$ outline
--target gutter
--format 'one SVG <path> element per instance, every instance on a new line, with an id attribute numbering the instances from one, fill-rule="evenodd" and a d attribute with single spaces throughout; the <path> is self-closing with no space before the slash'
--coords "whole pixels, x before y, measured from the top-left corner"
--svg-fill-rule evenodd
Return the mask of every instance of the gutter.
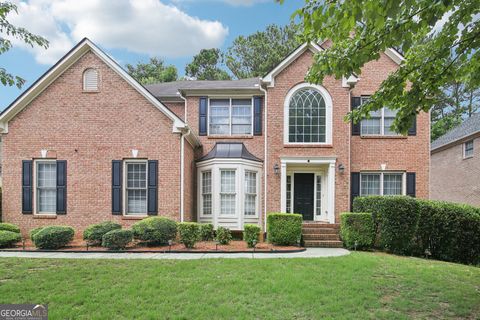
<path id="1" fill-rule="evenodd" d="M 267 191 L 268 167 L 268 147 L 267 149 L 268 142 L 267 127 L 268 123 L 267 118 L 267 113 L 268 95 L 267 90 L 262 87 L 263 78 L 259 78 L 259 88 L 264 94 L 264 222 L 264 233 L 267 229 L 267 199 L 268 195 Z"/>

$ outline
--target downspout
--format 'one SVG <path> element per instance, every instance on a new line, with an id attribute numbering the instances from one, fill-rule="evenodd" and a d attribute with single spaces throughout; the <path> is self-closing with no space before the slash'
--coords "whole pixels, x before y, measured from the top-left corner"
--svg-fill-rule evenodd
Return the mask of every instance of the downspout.
<path id="1" fill-rule="evenodd" d="M 178 93 L 181 99 L 184 100 L 184 122 L 187 123 L 187 100 L 183 95 L 181 91 L 178 91 Z"/>
<path id="2" fill-rule="evenodd" d="M 189 135 L 189 129 L 186 133 L 182 133 L 181 136 L 181 147 L 180 154 L 181 152 L 180 159 L 180 218 L 181 222 L 184 222 L 184 147 L 185 135 Z"/>
<path id="3" fill-rule="evenodd" d="M 268 167 L 268 150 L 267 146 L 268 142 L 267 132 L 267 127 L 268 123 L 267 118 L 267 113 L 268 95 L 267 91 L 262 87 L 262 83 L 263 79 L 261 77 L 260 80 L 259 88 L 264 94 L 264 222 L 264 233 L 267 229 L 267 199 L 268 195 L 267 191 Z"/>

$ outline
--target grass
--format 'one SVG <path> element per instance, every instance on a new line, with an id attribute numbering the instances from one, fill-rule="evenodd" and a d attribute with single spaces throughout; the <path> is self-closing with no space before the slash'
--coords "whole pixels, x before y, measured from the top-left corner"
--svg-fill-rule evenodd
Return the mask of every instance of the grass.
<path id="1" fill-rule="evenodd" d="M 174 261 L 170 260 L 81 260 L 0 258 L 0 303 L 48 303 L 50 319 L 215 319 L 221 318 L 256 319 L 318 319 L 322 318 L 361 319 L 459 318 L 480 319 L 480 268 L 449 263 L 375 253 L 353 253 L 348 256 L 333 258 L 307 259 L 269 259 L 265 260 L 225 259 Z"/>

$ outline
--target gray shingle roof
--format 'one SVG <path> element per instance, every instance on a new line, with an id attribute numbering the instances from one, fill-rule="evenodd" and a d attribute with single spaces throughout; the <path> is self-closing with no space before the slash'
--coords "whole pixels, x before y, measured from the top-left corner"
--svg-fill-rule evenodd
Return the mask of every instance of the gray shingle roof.
<path id="1" fill-rule="evenodd" d="M 169 97 L 178 96 L 177 93 L 180 90 L 200 90 L 245 89 L 258 89 L 260 81 L 260 78 L 247 78 L 249 79 L 231 80 L 185 80 L 147 85 L 144 87 L 156 97 Z"/>
<path id="2" fill-rule="evenodd" d="M 262 162 L 262 160 L 256 157 L 249 152 L 243 143 L 217 142 L 214 147 L 210 151 L 210 152 L 198 160 L 198 162 L 204 161 L 216 158 L 236 158 L 236 159 L 240 158 L 253 161 Z"/>
<path id="3" fill-rule="evenodd" d="M 480 113 L 476 113 L 462 123 L 434 141 L 432 142 L 431 146 L 431 150 L 434 150 L 456 141 L 469 136 L 478 132 L 480 132 Z"/>

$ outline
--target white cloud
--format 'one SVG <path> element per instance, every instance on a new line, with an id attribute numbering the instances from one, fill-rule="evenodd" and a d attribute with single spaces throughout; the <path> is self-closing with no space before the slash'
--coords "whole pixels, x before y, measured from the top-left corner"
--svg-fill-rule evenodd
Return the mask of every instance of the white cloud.
<path id="1" fill-rule="evenodd" d="M 191 16 L 171 5 L 166 5 L 158 0 L 117 0 L 113 1 L 97 0 L 58 0 L 54 1 L 44 0 L 30 0 L 30 2 L 18 2 L 19 15 L 13 15 L 9 16 L 10 21 L 16 25 L 25 27 L 32 32 L 46 37 L 50 42 L 50 48 L 46 50 L 39 48 L 29 48 L 39 63 L 50 64 L 56 61 L 76 43 L 86 36 L 96 43 L 108 48 L 126 49 L 133 52 L 166 57 L 174 57 L 187 56 L 197 53 L 201 48 L 220 47 L 228 33 L 228 29 L 217 21 L 202 20 Z M 26 46 L 16 41 L 17 45 Z"/>
<path id="2" fill-rule="evenodd" d="M 258 3 L 273 2 L 273 0 L 219 0 L 234 6 L 250 6 L 254 5 Z"/>

